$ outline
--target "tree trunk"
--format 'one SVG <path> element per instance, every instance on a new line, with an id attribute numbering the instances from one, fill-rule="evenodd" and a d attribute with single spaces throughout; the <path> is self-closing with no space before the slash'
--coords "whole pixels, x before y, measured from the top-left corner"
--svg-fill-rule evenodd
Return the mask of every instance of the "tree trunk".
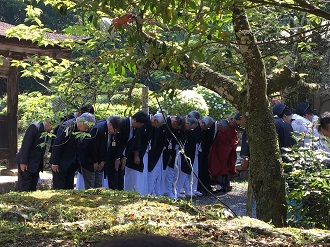
<path id="1" fill-rule="evenodd" d="M 245 67 L 247 71 L 247 89 L 245 102 L 241 102 L 241 110 L 246 119 L 247 127 L 247 132 L 250 150 L 250 173 L 252 186 L 256 200 L 256 208 L 257 218 L 266 222 L 271 222 L 276 226 L 282 226 L 286 224 L 286 211 L 285 182 L 279 149 L 272 113 L 269 106 L 269 102 L 266 94 L 267 90 L 266 72 L 257 42 L 252 32 L 241 0 L 236 2 L 239 4 L 233 6 L 233 22 L 237 39 Z"/>

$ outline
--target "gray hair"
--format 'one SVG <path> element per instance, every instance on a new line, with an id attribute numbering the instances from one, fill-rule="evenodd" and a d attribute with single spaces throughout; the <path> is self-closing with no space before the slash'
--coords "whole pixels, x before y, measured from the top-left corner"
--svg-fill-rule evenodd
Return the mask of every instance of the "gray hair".
<path id="1" fill-rule="evenodd" d="M 214 119 L 213 118 L 209 116 L 206 116 L 202 118 L 201 122 L 204 123 L 205 126 L 210 126 L 214 123 Z"/>
<path id="2" fill-rule="evenodd" d="M 195 118 L 186 118 L 186 122 L 190 125 L 189 126 L 195 125 L 194 124 L 198 125 L 198 120 Z"/>
<path id="3" fill-rule="evenodd" d="M 153 115 L 153 118 L 157 120 L 158 122 L 158 123 L 162 124 L 166 122 L 165 121 L 164 117 L 162 113 L 157 113 Z"/>
<path id="4" fill-rule="evenodd" d="M 96 120 L 95 121 L 95 116 L 93 114 L 86 112 L 81 115 L 82 116 L 77 117 L 77 121 L 91 122 L 95 124 Z"/>
<path id="5" fill-rule="evenodd" d="M 187 118 L 196 118 L 198 121 L 200 118 L 200 113 L 198 111 L 194 110 L 190 112 L 189 112 L 187 116 L 189 117 Z"/>
<path id="6" fill-rule="evenodd" d="M 230 124 L 228 120 L 227 119 L 223 119 L 219 121 L 217 121 L 219 122 L 217 123 L 221 125 L 223 129 L 228 129 L 230 126 Z"/>

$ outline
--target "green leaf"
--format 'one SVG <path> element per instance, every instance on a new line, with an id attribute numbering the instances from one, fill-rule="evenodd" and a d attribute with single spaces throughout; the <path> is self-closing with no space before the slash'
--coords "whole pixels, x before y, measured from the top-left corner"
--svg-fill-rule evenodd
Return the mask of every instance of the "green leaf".
<path id="1" fill-rule="evenodd" d="M 125 67 L 120 64 L 119 64 L 117 68 L 117 73 L 121 75 L 125 75 Z"/>
<path id="2" fill-rule="evenodd" d="M 162 54 L 166 55 L 167 53 L 167 44 L 166 46 L 165 42 L 163 42 L 162 47 Z"/>
<path id="3" fill-rule="evenodd" d="M 108 72 L 112 75 L 116 74 L 115 73 L 115 67 L 113 63 L 108 65 L 110 66 L 109 67 Z"/>

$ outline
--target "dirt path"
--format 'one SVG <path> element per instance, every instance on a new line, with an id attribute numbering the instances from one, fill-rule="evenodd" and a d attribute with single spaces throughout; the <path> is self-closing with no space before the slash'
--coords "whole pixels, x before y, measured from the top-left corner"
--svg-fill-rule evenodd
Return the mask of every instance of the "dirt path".
<path id="1" fill-rule="evenodd" d="M 221 204 L 223 203 L 233 210 L 238 216 L 246 216 L 246 208 L 247 190 L 247 186 L 248 186 L 247 182 L 232 182 L 231 184 L 233 188 L 232 191 L 226 193 L 220 192 L 216 192 L 212 195 L 194 198 L 193 201 L 196 205 L 203 205 L 216 204 Z M 253 217 L 255 217 L 255 205 L 253 205 Z"/>

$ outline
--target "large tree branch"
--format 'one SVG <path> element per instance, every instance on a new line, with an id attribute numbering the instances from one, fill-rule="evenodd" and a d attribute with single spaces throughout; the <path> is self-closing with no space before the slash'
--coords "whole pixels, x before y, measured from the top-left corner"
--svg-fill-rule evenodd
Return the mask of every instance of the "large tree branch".
<path id="1" fill-rule="evenodd" d="M 249 108 L 249 111 L 254 111 L 254 109 L 258 109 L 258 105 L 267 105 L 266 88 L 267 88 L 266 81 L 266 71 L 261 54 L 254 35 L 247 20 L 245 11 L 242 6 L 241 7 L 237 1 L 237 5 L 233 6 L 233 24 L 243 62 L 245 66 L 247 74 L 247 83 L 248 97 L 247 101 L 251 104 L 246 108 Z M 257 99 L 259 100 L 249 100 L 249 98 Z"/>
<path id="2" fill-rule="evenodd" d="M 284 8 L 308 13 L 330 20 L 330 13 L 319 8 L 311 4 L 304 0 L 294 0 L 293 4 L 288 3 L 284 1 L 264 0 L 248 0 L 249 2 L 254 3 L 259 3 L 265 5 L 270 5 Z"/>
<path id="3" fill-rule="evenodd" d="M 270 75 L 267 76 L 267 95 L 270 95 L 276 92 L 279 92 L 285 89 L 289 90 L 304 91 L 316 90 L 319 86 L 316 84 L 309 84 L 303 81 L 297 72 L 294 72 L 289 68 L 285 66 L 283 69 L 275 71 Z"/>
<path id="4" fill-rule="evenodd" d="M 207 64 L 204 63 L 190 62 L 188 55 L 177 55 L 176 60 L 181 62 L 181 71 L 177 75 L 192 82 L 203 86 L 219 94 L 235 106 L 235 107 L 240 108 L 239 106 L 245 102 L 246 98 L 246 90 L 239 90 L 236 82 L 228 76 L 220 74 L 220 73 L 211 69 Z M 314 90 L 317 89 L 317 85 L 313 84 L 309 84 L 302 81 L 298 73 L 291 70 L 287 67 L 284 67 L 283 69 L 275 71 L 270 75 L 267 76 L 267 95 L 282 91 L 286 89 L 294 89 L 298 91 Z M 159 57 L 154 56 L 152 60 L 149 58 L 147 62 L 140 63 L 138 70 L 138 77 L 145 75 L 150 69 L 155 70 L 161 70 L 173 73 L 169 67 L 165 67 L 161 65 L 162 61 Z M 157 42 L 157 47 L 162 48 L 164 44 L 162 41 L 157 40 L 145 33 L 143 33 L 145 45 L 153 45 Z M 168 52 L 172 52 L 168 46 Z"/>
<path id="5" fill-rule="evenodd" d="M 195 62 L 190 60 L 186 54 L 178 54 L 177 52 L 176 59 L 180 65 L 180 72 L 176 72 L 180 76 L 192 82 L 203 86 L 217 93 L 223 97 L 227 100 L 233 105 L 237 107 L 240 103 L 241 97 L 240 91 L 237 84 L 234 80 L 227 76 L 221 74 L 211 69 L 207 64 Z M 160 70 L 174 73 L 170 68 L 170 66 L 164 66 L 162 63 L 162 59 L 158 56 L 153 56 L 152 59 L 149 55 L 147 62 L 140 64 L 138 68 L 139 75 L 145 75 L 150 70 Z M 144 44 L 148 45 L 153 46 L 153 49 L 158 48 L 161 54 L 164 43 L 151 37 L 147 33 L 142 33 L 144 37 Z M 168 52 L 175 54 L 174 50 L 168 46 Z"/>

